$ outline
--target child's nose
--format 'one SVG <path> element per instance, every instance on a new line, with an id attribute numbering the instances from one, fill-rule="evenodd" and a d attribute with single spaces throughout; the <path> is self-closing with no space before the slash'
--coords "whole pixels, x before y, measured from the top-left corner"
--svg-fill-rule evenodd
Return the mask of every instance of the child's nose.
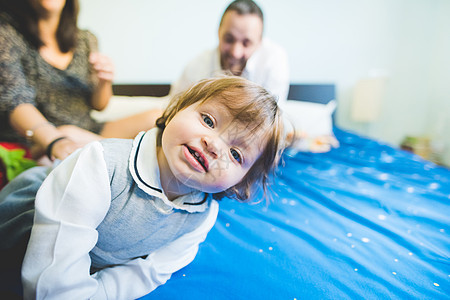
<path id="1" fill-rule="evenodd" d="M 216 142 L 214 142 L 214 139 L 210 137 L 203 137 L 202 139 L 202 143 L 204 147 L 204 148 L 214 159 L 218 158 L 219 154 L 219 150 L 218 150 Z"/>

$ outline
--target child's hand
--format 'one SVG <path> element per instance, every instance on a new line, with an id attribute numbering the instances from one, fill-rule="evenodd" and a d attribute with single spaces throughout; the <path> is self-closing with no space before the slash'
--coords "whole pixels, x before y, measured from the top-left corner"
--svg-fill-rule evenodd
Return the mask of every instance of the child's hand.
<path id="1" fill-rule="evenodd" d="M 114 78 L 114 66 L 112 60 L 108 57 L 100 53 L 96 52 L 95 53 L 91 53 L 89 57 L 89 61 L 91 64 L 93 68 L 94 72 L 100 81 L 103 81 L 112 82 Z"/>

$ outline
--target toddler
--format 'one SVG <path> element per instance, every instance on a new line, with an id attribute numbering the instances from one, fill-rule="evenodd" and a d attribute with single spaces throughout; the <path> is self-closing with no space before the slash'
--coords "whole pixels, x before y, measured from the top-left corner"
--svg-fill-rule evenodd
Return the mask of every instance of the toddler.
<path id="1" fill-rule="evenodd" d="M 204 80 L 173 99 L 157 123 L 157 127 L 139 134 L 134 140 L 120 139 L 107 139 L 93 142 L 69 156 L 49 173 L 45 167 L 33 168 L 21 174 L 0 192 L 0 245 L 2 264 L 14 262 L 14 254 L 22 264 L 22 280 L 25 299 L 81 299 L 128 299 L 141 297 L 167 281 L 172 273 L 184 267 L 194 259 L 199 246 L 215 223 L 218 211 L 218 201 L 225 196 L 243 202 L 251 200 L 255 188 L 261 185 L 265 193 L 269 172 L 276 166 L 284 144 L 282 119 L 275 98 L 260 86 L 240 77 L 229 76 Z"/>

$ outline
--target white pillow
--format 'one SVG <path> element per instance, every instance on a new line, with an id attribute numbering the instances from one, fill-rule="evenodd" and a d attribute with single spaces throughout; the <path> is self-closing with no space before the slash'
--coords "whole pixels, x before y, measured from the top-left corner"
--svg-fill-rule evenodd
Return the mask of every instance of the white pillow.
<path id="1" fill-rule="evenodd" d="M 300 130 L 308 135 L 308 136 L 313 137 L 325 135 L 333 135 L 332 126 L 332 115 L 336 107 L 336 101 L 332 100 L 327 104 L 322 104 L 303 101 L 287 100 L 283 106 L 283 110 L 286 115 L 288 120 L 291 121 L 296 130 Z"/>
<path id="2" fill-rule="evenodd" d="M 295 129 L 295 132 L 298 139 L 293 147 L 300 151 L 323 152 L 329 151 L 332 147 L 336 147 L 339 145 L 333 133 L 333 126 L 332 115 L 336 108 L 336 101 L 333 100 L 326 104 L 315 103 L 303 101 L 288 100 L 281 106 L 284 114 L 287 128 L 287 134 L 292 133 L 292 125 Z"/>
<path id="3" fill-rule="evenodd" d="M 98 111 L 92 110 L 91 115 L 96 121 L 103 122 L 120 119 L 126 117 L 142 112 L 146 110 L 155 109 L 164 109 L 167 105 L 169 100 L 168 96 L 161 97 L 139 96 L 118 96 L 114 95 L 110 100 L 109 104 L 103 111 Z"/>
<path id="4" fill-rule="evenodd" d="M 295 150 L 302 151 L 321 152 L 325 152 L 338 145 L 332 130 L 332 115 L 336 107 L 336 101 L 332 100 L 327 105 L 303 101 L 288 100 L 282 104 L 282 108 L 285 118 L 285 124 L 287 128 L 287 134 L 293 132 L 293 125 L 295 128 L 295 132 L 300 138 L 294 145 Z M 135 96 L 113 96 L 108 105 L 103 111 L 92 111 L 91 116 L 96 120 L 100 122 L 105 122 L 126 117 L 151 109 L 165 109 L 169 101 L 169 96 L 159 97 Z"/>

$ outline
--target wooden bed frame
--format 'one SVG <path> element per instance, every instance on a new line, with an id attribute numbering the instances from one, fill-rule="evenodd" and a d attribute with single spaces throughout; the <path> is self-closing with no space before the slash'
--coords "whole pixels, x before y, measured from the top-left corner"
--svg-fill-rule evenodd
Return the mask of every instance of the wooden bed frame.
<path id="1" fill-rule="evenodd" d="M 113 91 L 114 95 L 127 96 L 147 96 L 160 97 L 168 95 L 170 90 L 170 84 L 113 84 Z"/>
<path id="2" fill-rule="evenodd" d="M 288 99 L 293 100 L 298 100 L 325 104 L 334 99 L 335 99 L 335 84 L 307 84 L 291 83 L 288 96 Z M 135 96 L 147 96 L 160 97 L 168 95 L 170 90 L 170 84 L 117 84 L 113 85 L 113 91 L 114 95 Z"/>

